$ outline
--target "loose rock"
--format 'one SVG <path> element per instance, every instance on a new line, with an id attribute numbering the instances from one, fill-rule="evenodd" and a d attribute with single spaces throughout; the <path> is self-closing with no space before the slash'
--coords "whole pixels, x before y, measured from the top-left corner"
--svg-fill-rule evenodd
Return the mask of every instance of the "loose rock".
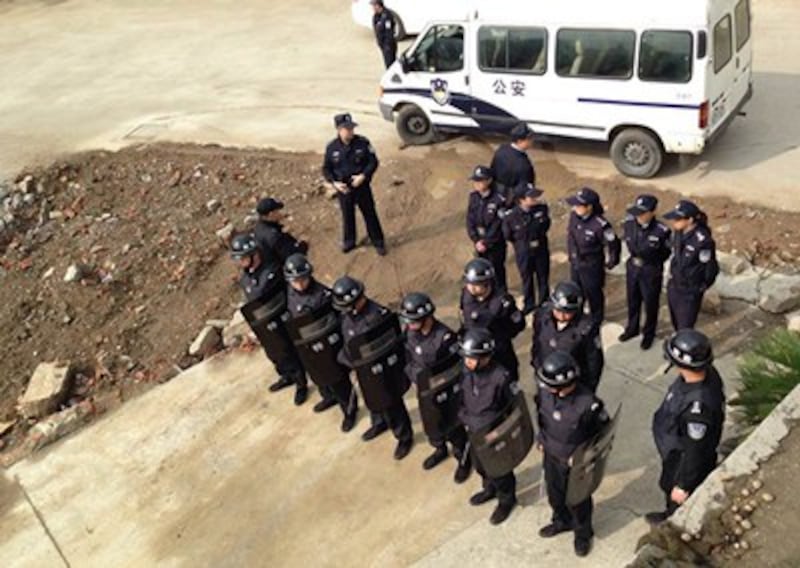
<path id="1" fill-rule="evenodd" d="M 217 211 L 221 206 L 222 205 L 220 201 L 216 199 L 212 199 L 207 202 L 205 206 L 207 210 L 209 213 L 213 213 Z"/>
<path id="2" fill-rule="evenodd" d="M 767 503 L 772 503 L 775 499 L 774 495 L 766 492 L 761 495 L 762 500 Z"/>
<path id="3" fill-rule="evenodd" d="M 235 230 L 234 224 L 229 223 L 215 233 L 219 240 L 225 247 L 229 246 L 232 237 Z"/>
<path id="4" fill-rule="evenodd" d="M 752 530 L 753 526 L 753 525 L 751 521 L 747 519 L 743 519 L 740 524 L 742 529 L 746 531 Z"/>
<path id="5" fill-rule="evenodd" d="M 719 293 L 715 289 L 710 289 L 704 294 L 701 309 L 703 313 L 714 315 L 720 315 L 722 312 L 722 300 Z"/>
<path id="6" fill-rule="evenodd" d="M 63 278 L 64 282 L 68 282 L 69 283 L 78 281 L 82 279 L 86 272 L 86 268 L 82 265 L 78 264 L 74 264 L 69 266 Z"/>
<path id="7" fill-rule="evenodd" d="M 189 355 L 194 356 L 200 356 L 205 357 L 214 353 L 219 347 L 221 340 L 219 330 L 215 327 L 206 325 L 189 348 Z"/>
<path id="8" fill-rule="evenodd" d="M 53 362 L 51 363 L 40 363 L 35 370 L 22 397 L 19 401 L 20 413 L 27 418 L 39 418 L 55 411 L 65 398 L 71 385 L 72 371 L 70 364 Z"/>

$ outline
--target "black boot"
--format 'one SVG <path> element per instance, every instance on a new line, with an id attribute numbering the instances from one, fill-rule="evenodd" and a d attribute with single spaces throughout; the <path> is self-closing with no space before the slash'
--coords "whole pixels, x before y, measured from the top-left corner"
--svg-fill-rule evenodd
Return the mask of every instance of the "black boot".
<path id="1" fill-rule="evenodd" d="M 384 422 L 378 424 L 374 424 L 362 434 L 362 441 L 369 441 L 375 438 L 384 433 L 388 430 L 388 425 Z"/>
<path id="2" fill-rule="evenodd" d="M 660 511 L 656 512 L 650 512 L 645 515 L 645 520 L 652 526 L 657 526 L 665 522 L 670 516 L 670 512 L 666 511 Z"/>
<path id="3" fill-rule="evenodd" d="M 635 337 L 639 334 L 639 331 L 630 330 L 626 329 L 617 339 L 621 342 L 625 342 Z"/>
<path id="4" fill-rule="evenodd" d="M 464 456 L 461 450 L 455 449 L 454 454 L 458 461 L 458 465 L 454 475 L 454 479 L 455 483 L 460 484 L 467 480 L 470 476 L 472 471 L 472 466 L 471 457 L 468 455 Z"/>
<path id="5" fill-rule="evenodd" d="M 280 376 L 278 380 L 269 386 L 269 392 L 277 392 L 295 384 L 294 380 L 292 378 L 285 376 Z"/>
<path id="6" fill-rule="evenodd" d="M 313 410 L 316 413 L 320 413 L 333 407 L 338 405 L 335 399 L 331 398 L 327 398 L 323 397 L 319 402 L 314 405 Z"/>
<path id="7" fill-rule="evenodd" d="M 298 406 L 303 404 L 307 400 L 308 396 L 308 387 L 297 387 L 294 398 L 294 404 Z"/>
<path id="8" fill-rule="evenodd" d="M 503 523 L 510 515 L 517 503 L 516 499 L 509 502 L 503 502 L 499 503 L 490 517 L 490 521 L 492 525 L 497 525 Z"/>
<path id="9" fill-rule="evenodd" d="M 448 452 L 447 447 L 443 445 L 444 446 L 437 446 L 434 452 L 425 459 L 423 463 L 423 470 L 429 470 L 435 467 L 440 463 L 445 460 L 448 456 Z"/>
<path id="10" fill-rule="evenodd" d="M 574 541 L 574 550 L 576 555 L 580 557 L 584 557 L 588 555 L 591 549 L 592 545 L 592 538 L 586 538 L 576 537 Z"/>
<path id="11" fill-rule="evenodd" d="M 552 538 L 561 533 L 571 531 L 572 527 L 564 522 L 554 521 L 549 524 L 543 527 L 539 531 L 539 536 L 543 538 Z"/>
<path id="12" fill-rule="evenodd" d="M 496 497 L 496 494 L 494 490 L 490 488 L 485 488 L 479 492 L 474 494 L 470 499 L 470 504 L 474 506 L 478 506 L 488 502 Z"/>
<path id="13" fill-rule="evenodd" d="M 642 350 L 649 350 L 652 345 L 653 345 L 654 341 L 654 336 L 646 335 L 648 336 L 644 336 L 641 342 L 640 346 Z"/>
<path id="14" fill-rule="evenodd" d="M 402 440 L 398 441 L 396 448 L 394 452 L 394 459 L 401 460 L 405 458 L 410 452 L 413 445 L 413 438 L 408 440 Z"/>
<path id="15" fill-rule="evenodd" d="M 355 410 L 345 415 L 342 422 L 341 427 L 342 432 L 348 432 L 352 430 L 355 424 L 357 417 L 357 410 Z"/>

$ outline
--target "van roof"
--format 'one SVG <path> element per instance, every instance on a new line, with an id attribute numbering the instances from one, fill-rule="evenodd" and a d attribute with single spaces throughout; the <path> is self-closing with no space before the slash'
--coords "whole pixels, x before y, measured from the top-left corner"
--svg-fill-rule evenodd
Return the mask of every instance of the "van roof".
<path id="1" fill-rule="evenodd" d="M 467 12 L 466 19 L 476 19 L 480 21 L 522 25 L 539 24 L 543 25 L 580 26 L 619 28 L 659 27 L 680 29 L 690 27 L 703 27 L 707 25 L 710 5 L 719 2 L 729 3 L 733 0 L 602 0 L 598 1 L 574 0 L 476 0 Z"/>

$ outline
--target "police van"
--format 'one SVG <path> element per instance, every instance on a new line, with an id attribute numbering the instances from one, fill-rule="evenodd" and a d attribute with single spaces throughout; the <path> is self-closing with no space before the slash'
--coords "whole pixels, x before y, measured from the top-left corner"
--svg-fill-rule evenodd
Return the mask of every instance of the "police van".
<path id="1" fill-rule="evenodd" d="M 491 0 L 452 19 L 429 22 L 415 42 L 382 76 L 379 106 L 385 119 L 395 122 L 400 137 L 408 144 L 426 144 L 435 141 L 437 133 L 507 133 L 516 122 L 525 121 L 536 133 L 609 142 L 612 161 L 620 172 L 631 177 L 648 178 L 658 174 L 666 154 L 700 154 L 741 110 L 752 94 L 752 52 L 750 0 L 672 0 L 668 1 L 616 0 L 589 2 L 582 0 Z"/>

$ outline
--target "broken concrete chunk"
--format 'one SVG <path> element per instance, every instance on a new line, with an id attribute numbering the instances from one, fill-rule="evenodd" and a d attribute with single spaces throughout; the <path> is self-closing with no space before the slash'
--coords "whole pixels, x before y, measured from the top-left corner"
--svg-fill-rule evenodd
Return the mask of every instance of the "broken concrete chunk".
<path id="1" fill-rule="evenodd" d="M 703 313 L 714 315 L 718 315 L 722 313 L 722 302 L 720 294 L 715 289 L 710 289 L 704 294 L 701 309 Z"/>
<path id="2" fill-rule="evenodd" d="M 763 310 L 775 314 L 783 314 L 800 308 L 800 276 L 796 275 L 787 275 L 774 273 L 760 282 L 760 294 L 759 307 Z"/>
<path id="3" fill-rule="evenodd" d="M 72 377 L 72 370 L 70 364 L 51 362 L 53 363 L 40 363 L 35 370 L 23 395 L 19 401 L 20 413 L 27 418 L 40 418 L 55 411 L 67 395 Z"/>
<path id="4" fill-rule="evenodd" d="M 751 267 L 750 263 L 743 258 L 735 254 L 727 253 L 721 251 L 717 251 L 717 259 L 722 273 L 733 276 L 740 274 Z"/>
<path id="5" fill-rule="evenodd" d="M 216 236 L 225 247 L 229 246 L 231 240 L 235 229 L 234 225 L 231 223 L 229 223 L 216 232 Z"/>
<path id="6" fill-rule="evenodd" d="M 221 339 L 219 331 L 216 327 L 210 326 L 205 326 L 189 348 L 189 355 L 194 356 L 200 356 L 204 357 L 213 354 L 219 347 Z"/>
<path id="7" fill-rule="evenodd" d="M 223 345 L 227 348 L 239 346 L 243 341 L 251 332 L 250 327 L 238 309 L 229 323 L 224 329 L 222 334 L 223 340 Z"/>

